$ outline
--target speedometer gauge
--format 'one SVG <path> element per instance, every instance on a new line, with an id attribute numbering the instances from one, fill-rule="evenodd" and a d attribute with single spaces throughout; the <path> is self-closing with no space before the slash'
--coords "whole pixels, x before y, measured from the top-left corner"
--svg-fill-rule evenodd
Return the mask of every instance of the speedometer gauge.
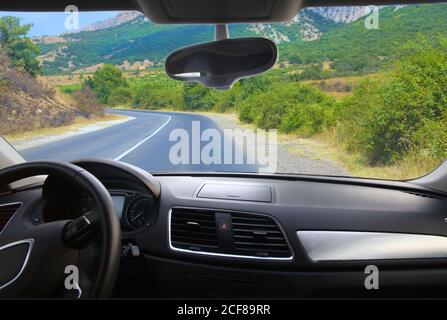
<path id="1" fill-rule="evenodd" d="M 146 196 L 142 196 L 133 200 L 129 205 L 126 212 L 126 219 L 129 226 L 134 230 L 136 230 L 144 226 L 150 226 L 155 222 L 156 212 L 154 206 L 154 201 L 152 197 Z"/>

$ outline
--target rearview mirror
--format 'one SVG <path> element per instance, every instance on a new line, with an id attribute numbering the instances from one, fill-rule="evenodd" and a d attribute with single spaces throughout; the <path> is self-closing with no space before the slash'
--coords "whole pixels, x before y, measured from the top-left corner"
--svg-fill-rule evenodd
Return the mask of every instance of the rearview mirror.
<path id="1" fill-rule="evenodd" d="M 165 66 L 167 74 L 173 79 L 184 81 L 201 82 L 204 86 L 222 89 L 229 89 L 239 79 L 252 76 L 269 70 L 277 61 L 278 53 L 276 45 L 270 40 L 263 38 L 235 38 L 216 41 L 195 45 L 180 49 L 172 53 L 167 57 Z"/>

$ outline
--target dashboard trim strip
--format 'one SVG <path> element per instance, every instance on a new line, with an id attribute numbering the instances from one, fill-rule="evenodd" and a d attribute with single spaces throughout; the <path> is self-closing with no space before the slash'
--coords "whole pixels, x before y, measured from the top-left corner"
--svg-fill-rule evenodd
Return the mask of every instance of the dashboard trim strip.
<path id="1" fill-rule="evenodd" d="M 285 232 L 281 225 L 277 220 L 277 219 L 269 215 L 250 212 L 221 209 L 212 208 L 194 207 L 172 206 L 168 212 L 168 240 L 169 246 L 172 251 L 187 253 L 197 255 L 211 256 L 227 258 L 240 259 L 249 259 L 261 261 L 265 260 L 268 261 L 294 261 L 294 252 L 292 248 Z M 266 216 L 273 219 L 277 224 L 284 236 L 292 256 L 286 258 L 278 257 L 263 257 L 240 255 L 227 254 L 221 253 L 217 253 L 198 251 L 189 250 L 185 249 L 177 248 L 172 245 L 171 236 L 171 217 L 173 209 L 182 209 L 203 210 L 221 212 L 253 214 Z"/>
<path id="2" fill-rule="evenodd" d="M 6 283 L 2 285 L 0 285 L 0 290 L 1 290 L 12 284 L 14 282 L 19 278 L 25 269 L 28 263 L 34 244 L 34 239 L 30 238 L 13 242 L 0 247 L 0 251 L 19 245 L 23 244 L 25 243 L 29 245 L 27 254 L 20 270 L 15 277 Z"/>
<path id="3" fill-rule="evenodd" d="M 313 262 L 346 261 L 373 260 L 425 259 L 443 258 L 447 258 L 447 237 L 441 236 L 417 234 L 374 232 L 340 231 L 298 231 L 297 235 L 305 250 L 308 256 Z"/>

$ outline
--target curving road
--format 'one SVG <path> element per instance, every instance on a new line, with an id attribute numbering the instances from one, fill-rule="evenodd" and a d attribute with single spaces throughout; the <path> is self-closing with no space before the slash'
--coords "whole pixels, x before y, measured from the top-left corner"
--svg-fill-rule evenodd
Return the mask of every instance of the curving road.
<path id="1" fill-rule="evenodd" d="M 216 129 L 223 136 L 222 130 L 211 118 L 201 115 L 182 113 L 156 112 L 129 110 L 110 110 L 111 113 L 134 117 L 135 119 L 99 130 L 74 136 L 20 151 L 26 160 L 59 160 L 70 161 L 90 157 L 104 157 L 119 160 L 133 164 L 143 169 L 154 172 L 189 171 L 222 171 L 245 172 L 258 172 L 258 166 L 251 164 L 204 164 L 202 160 L 197 164 L 193 164 L 192 154 L 189 154 L 189 160 L 187 164 L 175 164 L 170 161 L 169 156 L 170 150 L 178 142 L 169 140 L 170 133 L 176 129 L 182 129 L 189 134 L 190 140 L 193 135 L 192 123 L 197 120 L 200 124 L 200 132 L 209 129 Z M 204 147 L 209 142 L 200 142 L 200 149 Z M 221 154 L 223 155 L 223 143 L 221 143 Z M 237 147 L 236 152 L 244 152 Z M 194 146 L 190 142 L 190 150 Z"/>

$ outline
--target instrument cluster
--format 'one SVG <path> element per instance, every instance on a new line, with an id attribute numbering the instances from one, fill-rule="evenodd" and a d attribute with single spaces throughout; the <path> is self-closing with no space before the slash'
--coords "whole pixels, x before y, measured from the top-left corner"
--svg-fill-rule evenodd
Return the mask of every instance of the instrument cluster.
<path id="1" fill-rule="evenodd" d="M 132 233 L 133 232 L 137 232 L 144 229 L 149 228 L 154 224 L 157 217 L 157 211 L 156 202 L 153 195 L 148 193 L 141 193 L 132 191 L 118 190 L 109 190 L 111 196 L 114 203 L 117 215 L 120 221 L 122 232 Z M 75 209 L 78 213 L 82 214 L 94 208 L 95 202 L 93 198 L 86 194 L 82 194 L 80 201 L 77 201 L 80 207 Z"/>

